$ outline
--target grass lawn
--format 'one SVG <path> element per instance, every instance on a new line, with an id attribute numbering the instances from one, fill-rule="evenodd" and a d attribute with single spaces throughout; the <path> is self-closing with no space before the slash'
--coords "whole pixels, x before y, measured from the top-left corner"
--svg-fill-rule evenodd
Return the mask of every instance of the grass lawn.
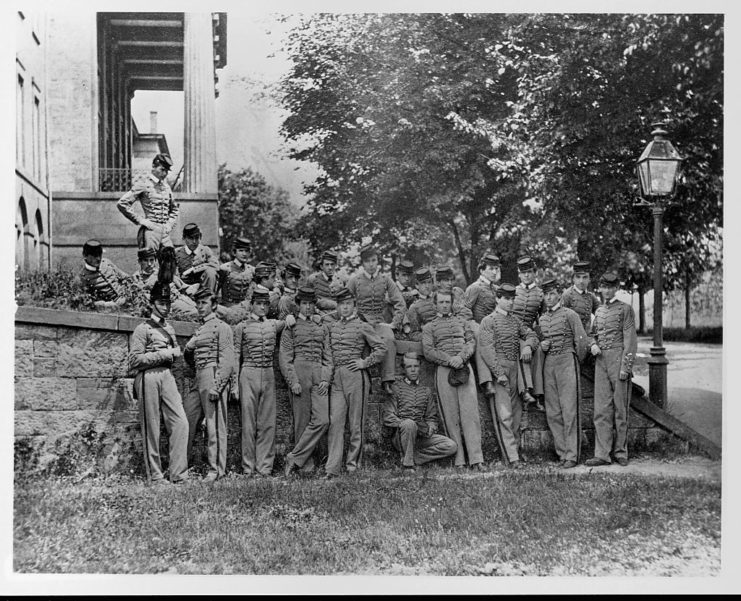
<path id="1" fill-rule="evenodd" d="M 711 576 L 720 574 L 721 484 L 692 479 L 645 477 L 632 474 L 572 474 L 541 466 L 515 472 L 500 470 L 480 475 L 461 475 L 437 466 L 406 476 L 387 470 L 369 470 L 328 482 L 317 479 L 245 479 L 234 475 L 209 486 L 198 482 L 168 487 L 148 487 L 139 480 L 113 478 L 75 482 L 69 479 L 18 480 L 14 492 L 14 571 L 32 573 L 316 574 L 397 574 L 514 576 L 669 575 Z"/>

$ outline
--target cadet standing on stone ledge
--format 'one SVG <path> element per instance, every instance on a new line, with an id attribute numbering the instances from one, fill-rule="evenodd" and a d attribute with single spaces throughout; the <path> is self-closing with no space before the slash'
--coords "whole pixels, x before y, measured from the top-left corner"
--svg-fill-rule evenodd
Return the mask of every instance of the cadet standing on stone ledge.
<path id="1" fill-rule="evenodd" d="M 234 254 L 234 259 L 223 264 L 219 267 L 218 278 L 218 290 L 220 294 L 220 304 L 228 307 L 243 301 L 251 296 L 255 268 L 249 263 L 251 248 L 250 240 L 239 236 L 233 244 Z"/>
<path id="2" fill-rule="evenodd" d="M 173 164 L 168 154 L 158 154 L 153 158 L 151 174 L 142 182 L 136 183 L 133 188 L 119 199 L 117 207 L 122 214 L 133 223 L 140 226 L 137 235 L 138 248 L 151 248 L 156 251 L 162 246 L 174 246 L 169 236 L 179 216 L 179 205 L 174 201 L 172 190 L 165 179 Z M 136 201 L 140 202 L 144 214 L 143 218 L 138 217 L 132 210 L 132 206 Z"/>
<path id="3" fill-rule="evenodd" d="M 283 272 L 284 288 L 278 302 L 278 319 L 284 319 L 289 314 L 293 315 L 297 317 L 299 312 L 299 308 L 296 300 L 296 296 L 302 271 L 301 267 L 297 263 L 291 262 L 286 265 Z"/>
<path id="4" fill-rule="evenodd" d="M 118 308 L 126 302 L 125 287 L 127 281 L 131 280 L 130 276 L 107 259 L 102 257 L 103 251 L 103 246 L 98 240 L 90 239 L 83 246 L 83 265 L 76 276 L 80 285 L 93 296 L 95 308 L 99 310 Z"/>
<path id="5" fill-rule="evenodd" d="M 313 288 L 303 287 L 297 291 L 296 298 L 299 308 L 298 318 L 294 326 L 283 331 L 281 336 L 279 360 L 280 368 L 289 388 L 293 413 L 294 435 L 295 444 L 293 450 L 286 456 L 285 475 L 289 476 L 294 467 L 302 468 L 302 472 L 310 472 L 314 469 L 313 452 L 329 425 L 328 389 L 332 373 L 332 362 L 328 327 L 314 320 L 316 296 Z"/>
<path id="6" fill-rule="evenodd" d="M 422 327 L 436 316 L 437 312 L 432 299 L 432 274 L 429 268 L 420 268 L 415 273 L 416 288 L 418 292 L 418 297 L 409 308 L 407 314 L 410 329 L 409 336 L 409 340 L 421 341 L 422 337 Z"/>
<path id="7" fill-rule="evenodd" d="M 522 463 L 520 453 L 520 422 L 522 414 L 522 405 L 518 391 L 518 375 L 520 359 L 528 363 L 534 350 L 538 345 L 538 339 L 534 331 L 529 328 L 511 312 L 516 292 L 514 286 L 508 283 L 502 283 L 497 291 L 497 307 L 491 314 L 482 320 L 479 337 L 482 356 L 495 379 L 495 399 L 490 404 L 494 420 L 495 432 L 505 465 L 514 468 L 520 468 Z"/>
<path id="8" fill-rule="evenodd" d="M 546 418 L 554 440 L 554 447 L 559 459 L 559 466 L 566 469 L 575 467 L 580 460 L 581 433 L 580 405 L 581 397 L 579 363 L 586 356 L 588 348 L 587 336 L 576 312 L 562 306 L 557 281 L 550 278 L 542 284 L 544 299 L 547 309 L 540 317 L 541 339 L 540 344 L 544 354 L 543 372 Z"/>
<path id="9" fill-rule="evenodd" d="M 448 435 L 458 446 L 454 461 L 455 467 L 461 469 L 465 468 L 467 454 L 469 466 L 478 471 L 485 471 L 481 446 L 481 428 L 477 394 L 472 369 L 468 362 L 474 352 L 475 342 L 469 321 L 452 313 L 452 293 L 439 290 L 433 295 L 438 315 L 422 328 L 422 345 L 425 358 L 436 365 L 435 380 L 443 418 Z M 467 368 L 467 381 L 455 385 L 450 382 L 451 369 L 456 369 Z"/>
<path id="10" fill-rule="evenodd" d="M 176 249 L 176 259 L 180 278 L 190 287 L 185 292 L 192 297 L 199 288 L 206 288 L 215 294 L 217 285 L 217 272 L 219 265 L 217 260 L 210 248 L 201 243 L 201 231 L 195 223 L 189 223 L 184 228 L 182 234 L 184 245 Z"/>
<path id="11" fill-rule="evenodd" d="M 164 419 L 166 428 L 169 433 L 170 479 L 174 484 L 187 479 L 187 460 L 188 422 L 171 368 L 173 362 L 181 353 L 174 330 L 166 320 L 170 310 L 170 288 L 158 282 L 151 289 L 150 300 L 153 306 L 151 318 L 137 326 L 132 333 L 128 361 L 129 371 L 137 371 L 134 382 L 135 397 L 140 400 L 140 415 L 147 479 L 153 484 L 170 484 L 163 476 L 160 458 L 160 411 Z"/>
<path id="12" fill-rule="evenodd" d="M 215 299 L 211 290 L 203 289 L 196 293 L 196 301 L 201 323 L 185 346 L 185 358 L 195 367 L 196 373 L 195 383 L 197 395 L 187 396 L 187 404 L 198 399 L 200 406 L 200 412 L 195 407 L 186 409 L 189 423 L 189 450 L 192 445 L 193 436 L 202 414 L 205 418 L 208 441 L 208 458 L 209 470 L 203 481 L 212 482 L 226 475 L 227 441 L 227 406 L 230 383 L 235 361 L 233 337 L 231 328 L 213 314 Z"/>
<path id="13" fill-rule="evenodd" d="M 331 251 L 325 251 L 321 257 L 319 271 L 311 274 L 308 278 L 307 285 L 315 289 L 317 297 L 316 309 L 322 315 L 328 314 L 337 309 L 337 304 L 335 298 L 336 295 L 345 285 L 339 276 L 335 273 L 337 265 L 338 255 Z"/>
<path id="14" fill-rule="evenodd" d="M 330 424 L 328 434 L 328 456 L 325 475 L 329 479 L 340 476 L 344 446 L 344 433 L 346 422 L 349 421 L 350 439 L 345 465 L 348 472 L 355 472 L 362 463 L 362 452 L 365 420 L 364 416 L 367 397 L 370 391 L 370 378 L 367 372 L 367 368 L 381 361 L 386 350 L 383 340 L 375 332 L 373 326 L 360 319 L 356 310 L 355 298 L 348 288 L 342 288 L 336 297 L 338 308 L 339 318 L 330 324 L 330 341 L 333 369 L 330 397 Z M 362 356 L 366 343 L 372 350 L 365 360 Z"/>
<path id="15" fill-rule="evenodd" d="M 385 400 L 383 410 L 383 425 L 393 429 L 392 444 L 401 453 L 403 469 L 414 472 L 415 466 L 453 455 L 457 450 L 457 444 L 451 439 L 438 433 L 438 416 L 436 403 L 430 388 L 419 384 L 420 359 L 416 352 L 407 352 L 403 357 L 405 376 L 397 378 L 393 386 L 393 392 Z"/>
<path id="16" fill-rule="evenodd" d="M 573 267 L 573 285 L 563 292 L 561 302 L 563 307 L 572 309 L 578 314 L 585 332 L 589 332 L 591 329 L 592 316 L 596 311 L 600 304 L 600 299 L 594 294 L 588 290 L 590 281 L 590 262 L 581 261 L 575 263 Z"/>
<path id="17" fill-rule="evenodd" d="M 463 303 L 473 314 L 472 330 L 477 343 L 474 356 L 478 381 L 482 391 L 488 396 L 494 396 L 495 390 L 491 373 L 481 355 L 478 339 L 481 320 L 491 313 L 497 305 L 496 292 L 501 275 L 500 258 L 491 253 L 485 253 L 478 263 L 479 279 L 471 284 L 464 293 Z"/>
<path id="18" fill-rule="evenodd" d="M 637 350 L 637 339 L 634 312 L 631 306 L 615 298 L 619 283 L 618 275 L 610 271 L 603 275 L 600 281 L 600 290 L 605 302 L 597 309 L 591 332 L 591 354 L 596 356 L 595 369 L 594 408 L 595 446 L 594 457 L 584 462 L 590 467 L 611 464 L 610 453 L 619 465 L 624 466 L 628 464 L 627 440 L 632 370 Z"/>

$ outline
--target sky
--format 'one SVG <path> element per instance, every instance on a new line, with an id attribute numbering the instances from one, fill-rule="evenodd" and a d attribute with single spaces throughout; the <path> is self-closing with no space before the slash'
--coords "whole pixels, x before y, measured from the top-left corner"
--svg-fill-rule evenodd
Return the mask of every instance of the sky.
<path id="1" fill-rule="evenodd" d="M 280 51 L 280 45 L 289 27 L 271 15 L 236 11 L 229 11 L 227 15 L 227 66 L 217 71 L 219 94 L 215 103 L 216 116 L 217 158 L 219 164 L 225 163 L 232 170 L 250 167 L 265 177 L 269 184 L 287 190 L 292 201 L 298 205 L 303 204 L 302 183 L 313 178 L 316 172 L 309 165 L 288 159 L 279 130 L 284 113 L 279 104 L 264 92 L 274 88 L 291 64 Z M 164 133 L 175 164 L 173 172 L 179 171 L 183 161 L 183 92 L 138 91 L 132 101 L 132 114 L 140 133 L 150 133 L 150 111 L 157 111 L 157 133 Z"/>

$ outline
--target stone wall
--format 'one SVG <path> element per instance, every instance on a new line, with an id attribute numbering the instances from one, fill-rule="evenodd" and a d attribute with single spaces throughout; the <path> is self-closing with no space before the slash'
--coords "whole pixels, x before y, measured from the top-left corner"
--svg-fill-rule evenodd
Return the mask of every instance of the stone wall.
<path id="1" fill-rule="evenodd" d="M 15 344 L 15 420 L 16 470 L 22 472 L 43 471 L 55 473 L 109 473 L 122 472 L 144 475 L 141 457 L 141 437 L 137 404 L 132 395 L 133 379 L 128 377 L 126 368 L 130 334 L 142 318 L 20 307 L 16 313 Z M 376 371 L 366 413 L 364 458 L 370 465 L 389 466 L 396 461 L 395 453 L 388 440 L 382 437 L 381 419 L 384 396 Z M 292 416 L 288 391 L 282 376 L 276 367 L 277 424 L 275 468 L 280 470 L 285 455 L 293 446 Z M 533 455 L 551 458 L 552 441 L 542 412 L 523 415 L 523 446 Z M 634 450 L 657 443 L 668 434 L 640 415 L 631 412 L 630 442 Z M 240 419 L 238 403 L 230 402 L 228 408 L 228 471 L 240 471 Z M 481 394 L 479 400 L 485 462 L 498 460 L 499 454 L 493 434 L 491 415 L 487 401 Z M 583 452 L 588 457 L 593 447 L 591 382 L 583 377 L 582 422 L 585 436 Z M 193 375 L 181 357 L 173 369 L 181 395 L 189 394 Z M 199 431 L 194 448 L 192 462 L 196 471 L 203 471 L 205 458 L 204 436 Z M 182 347 L 196 327 L 193 323 L 173 322 Z M 434 367 L 423 360 L 421 378 L 423 383 L 433 386 Z M 419 348 L 418 343 L 400 342 L 398 352 Z M 166 463 L 166 434 L 162 429 L 162 456 Z M 320 455 L 327 453 L 325 440 L 318 451 Z"/>

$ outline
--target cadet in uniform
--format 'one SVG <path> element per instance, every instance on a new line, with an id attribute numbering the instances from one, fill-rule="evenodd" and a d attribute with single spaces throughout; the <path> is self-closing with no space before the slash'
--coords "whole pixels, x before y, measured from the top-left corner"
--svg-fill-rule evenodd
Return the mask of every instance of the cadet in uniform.
<path id="1" fill-rule="evenodd" d="M 251 295 L 253 286 L 253 279 L 255 268 L 249 263 L 251 248 L 250 240 L 239 236 L 235 241 L 233 247 L 235 256 L 233 260 L 224 263 L 219 267 L 218 278 L 218 288 L 220 295 L 220 305 L 228 307 L 249 299 Z"/>
<path id="2" fill-rule="evenodd" d="M 605 302 L 597 309 L 591 331 L 591 352 L 595 357 L 594 423 L 595 429 L 595 455 L 584 463 L 590 467 L 610 464 L 610 453 L 620 466 L 628 465 L 627 439 L 632 370 L 637 350 L 637 339 L 634 312 L 631 306 L 615 298 L 619 283 L 618 275 L 610 271 L 603 275 L 600 281 L 600 290 Z"/>
<path id="3" fill-rule="evenodd" d="M 437 268 L 435 274 L 436 285 L 438 291 L 450 293 L 452 296 L 452 313 L 459 316 L 466 320 L 470 320 L 473 318 L 471 310 L 466 307 L 464 303 L 464 291 L 460 288 L 454 285 L 454 276 L 452 268 L 448 266 L 442 266 Z"/>
<path id="4" fill-rule="evenodd" d="M 495 393 L 494 402 L 490 404 L 493 413 L 495 432 L 505 465 L 516 468 L 521 467 L 520 446 L 520 424 L 522 408 L 517 386 L 519 366 L 519 362 L 521 358 L 527 363 L 531 358 L 533 350 L 538 347 L 538 339 L 534 331 L 511 313 L 516 293 L 514 285 L 503 283 L 497 290 L 497 307 L 491 314 L 482 320 L 479 337 L 482 356 L 495 379 Z"/>
<path id="5" fill-rule="evenodd" d="M 406 305 L 400 291 L 389 275 L 382 273 L 376 249 L 371 245 L 365 245 L 360 251 L 361 266 L 355 274 L 348 279 L 347 288 L 356 299 L 358 312 L 372 325 L 376 333 L 383 341 L 386 348 L 381 371 L 381 378 L 384 389 L 388 394 L 391 390 L 391 383 L 395 381 L 396 363 L 396 346 L 394 338 L 394 330 L 401 328 L 402 321 L 406 312 Z M 394 314 L 390 324 L 383 323 L 383 313 L 387 298 L 394 308 Z"/>
<path id="6" fill-rule="evenodd" d="M 230 383 L 235 361 L 232 330 L 227 324 L 217 318 L 214 313 L 215 299 L 211 291 L 205 288 L 196 293 L 196 301 L 201 323 L 185 347 L 185 358 L 195 367 L 196 373 L 194 394 L 187 396 L 186 405 L 198 400 L 198 406 L 185 408 L 189 424 L 188 449 L 192 446 L 194 434 L 202 415 L 205 419 L 208 442 L 208 459 L 209 469 L 204 481 L 212 482 L 226 475 L 227 437 L 227 405 Z"/>
<path id="7" fill-rule="evenodd" d="M 309 472 L 314 469 L 313 453 L 319 441 L 329 426 L 328 388 L 332 373 L 332 363 L 328 327 L 313 320 L 314 315 L 316 296 L 314 288 L 301 287 L 295 297 L 299 308 L 298 318 L 294 326 L 283 331 L 280 342 L 279 365 L 290 391 L 293 416 L 295 446 L 292 451 L 286 456 L 285 475 L 289 476 L 294 467 L 302 468 L 302 471 Z"/>
<path id="8" fill-rule="evenodd" d="M 405 470 L 414 471 L 416 466 L 455 454 L 458 448 L 456 443 L 449 438 L 438 433 L 438 420 L 436 403 L 430 388 L 420 385 L 419 380 L 420 359 L 416 353 L 408 352 L 403 355 L 404 377 L 398 377 L 393 386 L 393 392 L 385 400 L 383 410 L 383 425 L 393 429 L 392 444 L 401 453 L 402 466 Z"/>
<path id="9" fill-rule="evenodd" d="M 198 287 L 206 288 L 215 294 L 218 281 L 217 274 L 219 267 L 217 259 L 209 247 L 201 244 L 201 231 L 195 223 L 189 223 L 184 228 L 182 234 L 184 245 L 176 249 L 176 259 L 180 278 L 190 287 L 185 291 L 191 296 L 197 291 Z"/>
<path id="10" fill-rule="evenodd" d="M 173 164 L 168 154 L 158 154 L 153 158 L 151 174 L 142 182 L 135 184 L 133 188 L 119 199 L 117 206 L 120 212 L 133 223 L 140 226 L 137 235 L 138 248 L 151 248 L 156 251 L 162 246 L 174 246 L 169 236 L 179 216 L 179 205 L 174 201 L 172 191 L 165 179 Z M 136 201 L 140 202 L 144 215 L 142 219 L 131 210 Z"/>
<path id="11" fill-rule="evenodd" d="M 563 292 L 561 300 L 562 307 L 573 309 L 580 318 L 583 328 L 588 333 L 591 329 L 592 315 L 595 313 L 601 302 L 597 296 L 588 290 L 590 279 L 590 263 L 581 261 L 583 262 L 576 262 L 573 267 L 573 285 Z"/>
<path id="12" fill-rule="evenodd" d="M 588 348 L 587 336 L 577 313 L 561 305 L 558 283 L 553 278 L 542 283 L 544 298 L 547 309 L 540 317 L 541 339 L 540 345 L 544 354 L 543 373 L 546 416 L 554 441 L 554 447 L 559 459 L 559 465 L 566 469 L 575 467 L 579 463 L 581 436 L 580 403 L 581 399 L 579 362 L 586 356 Z"/>
<path id="13" fill-rule="evenodd" d="M 275 279 L 276 277 L 276 267 L 274 263 L 266 261 L 262 261 L 256 265 L 254 280 L 256 285 L 268 291 L 269 298 L 268 301 L 268 308 L 266 316 L 271 319 L 276 319 L 279 315 L 279 303 L 281 296 L 280 288 L 277 287 Z"/>
<path id="14" fill-rule="evenodd" d="M 485 471 L 481 446 L 481 429 L 477 394 L 472 369 L 468 362 L 474 352 L 475 341 L 469 323 L 459 316 L 452 313 L 452 293 L 439 290 L 434 295 L 437 317 L 422 327 L 422 342 L 424 355 L 427 360 L 437 365 L 435 379 L 437 391 L 448 436 L 454 440 L 457 446 L 454 463 L 457 468 L 465 467 L 467 453 L 469 465 L 479 471 Z M 459 369 L 465 366 L 468 371 L 467 382 L 453 386 L 449 380 L 451 369 Z"/>
<path id="15" fill-rule="evenodd" d="M 146 473 L 149 481 L 154 484 L 169 484 L 163 475 L 160 458 L 160 411 L 169 435 L 169 468 L 170 480 L 174 483 L 187 479 L 187 460 L 188 422 L 171 368 L 173 361 L 181 355 L 173 327 L 165 321 L 170 309 L 170 287 L 157 282 L 151 290 L 150 299 L 153 306 L 151 318 L 137 326 L 132 333 L 128 361 L 129 371 L 136 371 L 134 383 L 135 396 L 140 400 L 140 416 Z"/>
<path id="16" fill-rule="evenodd" d="M 370 389 L 370 378 L 367 372 L 367 368 L 381 361 L 386 350 L 383 340 L 375 333 L 373 326 L 360 319 L 356 310 L 355 299 L 349 288 L 342 288 L 336 297 L 338 308 L 339 318 L 330 324 L 330 344 L 333 368 L 330 402 L 330 423 L 328 433 L 328 457 L 326 467 L 327 479 L 340 476 L 344 446 L 344 432 L 346 423 L 349 419 L 350 439 L 345 465 L 348 472 L 354 472 L 362 462 L 363 435 L 365 406 Z M 372 349 L 367 358 L 361 358 L 366 344 Z"/>
<path id="17" fill-rule="evenodd" d="M 138 255 L 139 270 L 132 275 L 133 281 L 140 289 L 148 294 L 151 289 L 158 279 L 158 265 L 156 253 L 153 248 L 144 248 L 138 250 L 137 257 Z M 195 301 L 182 292 L 187 286 L 179 277 L 174 276 L 170 286 L 171 309 L 187 319 L 193 319 L 198 316 Z"/>
<path id="18" fill-rule="evenodd" d="M 414 301 L 407 311 L 407 318 L 410 330 L 409 335 L 410 340 L 421 341 L 422 337 L 422 327 L 436 316 L 437 312 L 432 299 L 432 274 L 429 268 L 420 268 L 415 273 L 416 288 L 418 292 L 417 300 Z"/>
<path id="19" fill-rule="evenodd" d="M 486 253 L 480 260 L 478 266 L 479 278 L 466 289 L 463 299 L 464 306 L 472 311 L 473 319 L 472 330 L 477 343 L 474 358 L 475 356 L 476 371 L 481 388 L 487 396 L 494 396 L 495 390 L 491 373 L 481 355 L 478 339 L 481 320 L 493 311 L 497 305 L 496 296 L 497 285 L 501 276 L 500 259 L 492 253 Z"/>
<path id="20" fill-rule="evenodd" d="M 335 298 L 340 289 L 344 287 L 344 283 L 336 273 L 337 261 L 338 258 L 336 253 L 329 251 L 325 251 L 321 257 L 320 266 L 318 271 L 310 275 L 307 281 L 307 285 L 315 289 L 317 297 L 316 309 L 322 315 L 330 313 L 337 309 L 337 304 Z"/>
<path id="21" fill-rule="evenodd" d="M 278 318 L 283 319 L 289 314 L 297 316 L 299 312 L 299 308 L 296 300 L 296 296 L 302 271 L 301 267 L 296 263 L 291 262 L 286 265 L 283 272 L 283 278 L 285 285 L 278 303 Z"/>
<path id="22" fill-rule="evenodd" d="M 269 300 L 268 290 L 257 286 L 252 295 L 252 313 L 237 324 L 234 337 L 234 345 L 240 371 L 239 376 L 239 393 L 242 422 L 242 468 L 245 475 L 251 476 L 256 472 L 263 476 L 269 476 L 272 471 L 275 453 L 276 407 L 273 357 L 278 333 L 282 330 L 287 322 L 266 318 Z M 290 315 L 286 320 L 294 320 Z"/>
<path id="23" fill-rule="evenodd" d="M 103 247 L 99 240 L 90 239 L 83 246 L 83 265 L 79 271 L 77 277 L 79 284 L 90 293 L 93 298 L 96 309 L 114 309 L 123 305 L 126 301 L 125 287 L 127 282 L 131 280 L 130 276 L 107 259 L 102 257 Z"/>
<path id="24" fill-rule="evenodd" d="M 415 300 L 418 295 L 418 291 L 413 287 L 414 267 L 413 263 L 407 259 L 400 261 L 400 262 L 397 268 L 397 278 L 396 283 L 408 309 Z"/>
<path id="25" fill-rule="evenodd" d="M 518 273 L 520 281 L 516 288 L 516 293 L 511 311 L 514 316 L 520 319 L 527 328 L 536 330 L 539 315 L 545 310 L 543 290 L 535 283 L 535 264 L 531 257 L 523 257 L 517 260 Z M 519 388 L 524 402 L 539 411 L 544 411 L 544 407 L 540 399 L 543 395 L 542 368 L 542 351 L 536 347 L 529 365 L 520 362 L 520 369 Z"/>

